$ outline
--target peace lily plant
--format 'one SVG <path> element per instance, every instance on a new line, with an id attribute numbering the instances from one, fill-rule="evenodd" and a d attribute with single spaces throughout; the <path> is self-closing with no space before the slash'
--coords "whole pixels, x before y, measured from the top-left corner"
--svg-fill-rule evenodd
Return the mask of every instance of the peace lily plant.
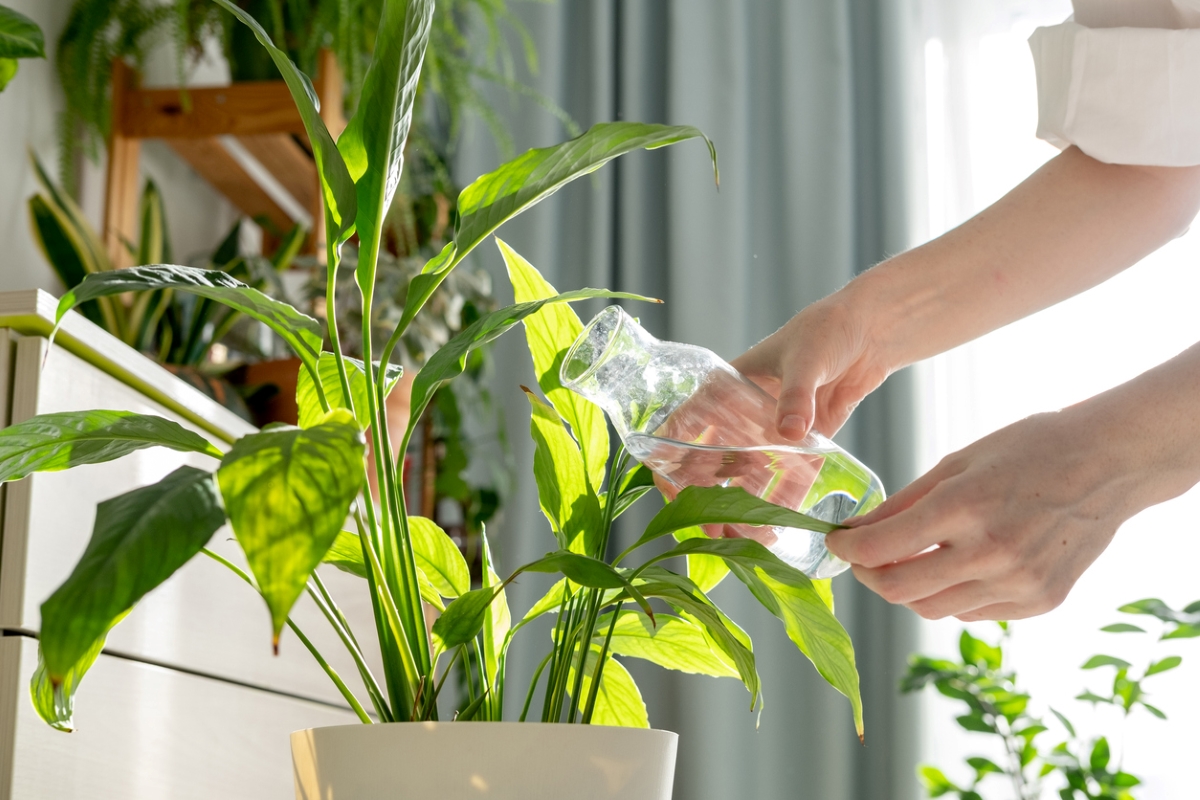
<path id="1" fill-rule="evenodd" d="M 482 317 L 436 352 L 414 378 L 409 429 L 394 452 L 389 441 L 386 397 L 400 374 L 389 358 L 414 317 L 451 270 L 499 226 L 567 184 L 625 153 L 699 138 L 707 143 L 716 170 L 715 149 L 696 128 L 621 122 L 598 124 L 576 139 L 526 153 L 468 186 L 458 198 L 453 240 L 412 279 L 401 319 L 380 353 L 372 353 L 370 330 L 362 333 L 363 362 L 342 356 L 336 321 L 324 332 L 319 322 L 220 271 L 164 265 L 94 273 L 62 298 L 57 317 L 97 297 L 163 289 L 192 293 L 259 320 L 280 335 L 299 355 L 299 426 L 274 425 L 241 438 L 224 453 L 200 435 L 162 417 L 106 410 L 42 415 L 0 431 L 0 480 L 112 460 L 141 448 L 160 447 L 211 456 L 214 470 L 183 466 L 158 482 L 100 503 L 90 544 L 69 577 L 41 606 L 40 662 L 32 681 L 33 703 L 49 725 L 70 730 L 74 692 L 112 630 L 140 599 L 201 553 L 239 574 L 266 602 L 275 649 L 285 626 L 311 652 L 363 723 L 438 720 L 440 690 L 454 662 L 468 666 L 467 699 L 456 719 L 484 721 L 511 719 L 648 727 L 646 708 L 630 675 L 614 655 L 646 659 L 671 670 L 739 678 L 750 692 L 749 708 L 762 707 L 752 641 L 706 594 L 730 573 L 746 585 L 831 685 L 849 698 L 860 738 L 862 714 L 852 643 L 835 616 L 829 582 L 811 580 L 750 539 L 708 539 L 698 526 L 715 523 L 788 526 L 828 532 L 833 526 L 730 488 L 687 488 L 653 517 L 633 546 L 610 558 L 610 536 L 617 518 L 654 487 L 650 473 L 611 443 L 601 409 L 561 387 L 557 365 L 583 327 L 568 303 L 594 297 L 645 299 L 595 288 L 559 293 L 526 261 L 498 239 L 517 303 Z M 493 340 L 523 322 L 541 394 L 528 389 L 539 503 L 555 534 L 556 550 L 502 578 L 484 539 L 483 585 L 472 589 L 466 562 L 450 538 L 430 520 L 407 513 L 397 460 L 436 390 L 463 372 L 471 350 Z M 343 244 L 357 232 L 359 249 L 356 277 L 369 326 L 382 221 L 400 176 L 416 87 L 433 11 L 433 0 L 385 3 L 374 60 L 366 76 L 359 110 L 336 144 L 320 118 L 311 84 L 252 18 L 228 0 L 214 0 L 252 29 L 287 80 L 312 144 L 325 204 L 329 285 L 327 320 L 335 321 L 334 278 Z M 370 597 L 382 658 L 382 675 L 373 673 L 353 631 L 315 570 L 324 560 L 360 576 Z M 312 597 L 356 663 L 367 696 L 356 696 L 288 615 L 305 591 Z M 533 620 L 555 614 L 552 644 L 526 689 L 507 691 L 506 657 L 515 635 Z M 521 573 L 552 573 L 562 578 L 519 619 L 511 615 L 504 587 Z M 246 570 L 206 548 L 210 538 L 228 522 L 244 555 Z M 678 541 L 670 550 L 637 560 L 644 546 L 672 533 Z M 368 467 L 377 471 L 378 505 L 364 495 Z M 663 565 L 684 558 L 683 574 Z M 367 436 L 379 458 L 365 459 Z M 440 613 L 427 627 L 425 605 Z"/>

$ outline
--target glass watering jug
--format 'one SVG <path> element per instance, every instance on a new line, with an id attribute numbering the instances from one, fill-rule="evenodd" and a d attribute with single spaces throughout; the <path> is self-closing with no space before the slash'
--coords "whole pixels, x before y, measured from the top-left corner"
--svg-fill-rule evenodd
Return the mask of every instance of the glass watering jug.
<path id="1" fill-rule="evenodd" d="M 774 423 L 776 400 L 708 349 L 655 339 L 619 306 L 610 306 L 598 314 L 585 328 L 565 356 L 560 372 L 561 384 L 600 406 L 608 415 L 629 453 L 676 490 L 689 486 L 738 486 L 761 498 L 835 524 L 876 507 L 885 497 L 881 481 L 865 466 L 825 437 L 812 432 L 801 442 L 782 444 Z M 824 535 L 794 528 L 740 525 L 717 525 L 706 531 L 712 536 L 738 536 L 757 540 L 786 562 L 813 578 L 829 578 L 849 566 L 825 549 Z"/>

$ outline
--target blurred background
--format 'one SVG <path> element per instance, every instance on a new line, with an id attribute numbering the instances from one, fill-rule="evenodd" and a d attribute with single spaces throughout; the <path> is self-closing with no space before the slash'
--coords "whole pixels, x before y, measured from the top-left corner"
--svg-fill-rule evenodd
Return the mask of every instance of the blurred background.
<path id="1" fill-rule="evenodd" d="M 559 290 L 601 286 L 663 298 L 663 307 L 629 307 L 656 336 L 706 346 L 730 360 L 811 303 L 884 258 L 943 233 L 997 199 L 1057 151 L 1036 139 L 1035 80 L 1026 40 L 1036 26 L 1059 23 L 1071 13 L 1069 0 L 571 0 L 504 3 L 457 0 L 445 34 L 440 88 L 427 92 L 414 165 L 389 229 L 396 287 L 442 234 L 447 201 L 461 185 L 518 151 L 557 142 L 595 122 L 618 119 L 697 125 L 716 143 L 722 167 L 718 192 L 699 143 L 626 157 L 560 193 L 501 231 Z M 716 598 L 755 638 L 767 705 L 759 719 L 736 683 L 630 665 L 648 703 L 652 724 L 682 734 L 675 797 L 691 800 L 743 797 L 896 800 L 926 796 L 914 773 L 919 761 L 947 765 L 990 750 L 956 727 L 952 703 L 931 693 L 902 697 L 896 687 L 913 651 L 954 656 L 961 624 L 928 623 L 882 602 L 845 575 L 835 581 L 839 614 L 855 641 L 864 689 L 867 743 L 857 743 L 847 708 L 740 586 L 722 585 Z M 1199 340 L 1200 238 L 1190 233 L 1102 287 L 895 376 L 861 406 L 838 439 L 895 490 L 954 450 L 1032 412 L 1063 407 L 1128 379 Z M 45 30 L 49 59 L 26 61 L 0 98 L 0 291 L 40 288 L 60 295 L 64 282 L 29 198 L 54 195 L 33 168 L 41 162 L 50 185 L 73 197 L 94 230 L 102 231 L 110 182 L 105 69 L 115 55 L 140 70 L 143 86 L 220 86 L 255 70 L 198 9 L 192 22 L 141 20 L 156 31 L 135 47 L 111 49 L 115 27 L 131 24 L 99 9 L 153 10 L 159 3 L 74 0 L 5 0 Z M 1116 621 L 1116 606 L 1153 595 L 1179 607 L 1200 596 L 1194 575 L 1200 496 L 1195 491 L 1131 520 L 1059 610 L 1014 626 L 1008 654 L 1039 715 L 1054 705 L 1085 731 L 1118 731 L 1125 767 L 1144 777 L 1146 798 L 1187 796 L 1192 783 L 1183 758 L 1200 733 L 1200 697 L 1190 691 L 1189 641 L 1178 645 L 1186 665 L 1161 679 L 1153 701 L 1170 716 L 1167 723 L 1075 701 L 1088 677 L 1076 669 L 1094 652 L 1121 654 L 1099 627 Z M 529 476 L 528 412 L 516 386 L 534 379 L 523 342 L 514 336 L 497 342 L 466 391 L 437 405 L 414 455 L 418 501 L 467 547 L 485 522 L 501 562 L 512 566 L 544 552 L 550 535 Z M 226 264 L 241 258 L 246 273 L 295 298 L 311 297 L 316 262 L 292 233 L 305 219 L 254 166 L 270 160 L 233 142 L 221 145 L 276 205 L 259 214 L 181 147 L 147 139 L 136 162 L 139 210 L 155 207 L 169 224 L 169 253 L 179 263 Z M 195 344 L 197 380 L 228 379 L 251 417 L 271 412 L 288 390 L 247 369 L 282 353 L 249 328 Z M 481 246 L 462 285 L 448 286 L 436 313 L 406 345 L 409 366 L 483 309 L 512 301 L 502 263 L 492 248 Z M 343 47 L 308 30 L 299 46 L 316 72 L 319 46 Z M 510 601 L 517 609 L 530 605 L 545 587 L 522 579 Z M 352 41 L 342 57 L 345 102 L 354 103 Z M 533 670 L 532 653 L 518 652 L 513 666 L 519 684 Z M 177 351 L 159 335 L 146 343 L 160 357 Z M 65 34 L 76 55 L 63 59 L 56 48 Z M 149 179 L 162 203 L 141 194 Z M 995 626 L 978 626 L 977 635 L 995 639 Z"/>

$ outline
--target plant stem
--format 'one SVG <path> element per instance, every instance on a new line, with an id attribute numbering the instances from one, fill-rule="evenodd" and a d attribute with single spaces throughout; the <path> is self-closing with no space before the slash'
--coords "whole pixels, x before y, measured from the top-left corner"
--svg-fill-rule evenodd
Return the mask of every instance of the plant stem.
<path id="1" fill-rule="evenodd" d="M 545 668 L 555 654 L 554 649 L 545 656 L 536 669 L 531 681 L 519 720 L 520 722 L 524 722 L 531 704 L 538 681 Z"/>
<path id="2" fill-rule="evenodd" d="M 623 608 L 623 603 L 618 602 L 612 614 L 612 618 L 592 679 L 581 722 L 589 725 L 593 714 L 604 667 L 611 642 L 619 616 Z"/>
<path id="3" fill-rule="evenodd" d="M 318 650 L 289 617 L 285 622 L 330 678 L 359 718 L 365 724 L 371 724 L 372 720 L 354 694 L 346 685 L 334 668 L 325 660 Z M 258 592 L 258 588 L 251 576 L 239 567 L 206 547 L 200 551 L 231 570 Z"/>
<path id="4" fill-rule="evenodd" d="M 378 716 L 385 722 L 393 721 L 381 690 L 366 663 L 359 646 L 347 622 L 325 588 L 318 575 L 314 571 L 306 589 L 346 647 L 354 661 Z"/>

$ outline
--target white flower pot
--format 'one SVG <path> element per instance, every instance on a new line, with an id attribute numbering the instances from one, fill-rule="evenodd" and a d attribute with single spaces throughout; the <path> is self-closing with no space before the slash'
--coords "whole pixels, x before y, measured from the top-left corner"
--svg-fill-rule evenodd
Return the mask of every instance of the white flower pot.
<path id="1" fill-rule="evenodd" d="M 466 722 L 427 722 L 337 726 L 296 731 L 291 737 L 297 800 L 456 800 L 474 798 L 497 800 L 594 800 L 619 797 L 623 800 L 671 800 L 678 735 L 666 731 L 566 724 Z"/>

